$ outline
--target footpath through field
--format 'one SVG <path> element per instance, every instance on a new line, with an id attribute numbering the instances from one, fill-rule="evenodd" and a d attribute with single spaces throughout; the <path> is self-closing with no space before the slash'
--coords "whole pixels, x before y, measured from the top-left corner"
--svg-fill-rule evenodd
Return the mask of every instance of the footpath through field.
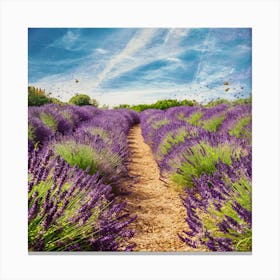
<path id="1" fill-rule="evenodd" d="M 160 180 L 160 175 L 158 166 L 153 157 L 150 147 L 145 143 L 141 133 L 141 128 L 139 124 L 132 128 L 128 137 L 129 147 L 131 155 L 131 159 L 128 167 L 130 176 L 137 176 L 138 180 L 131 186 L 126 189 L 132 192 L 126 197 L 127 205 L 127 210 L 132 214 L 137 214 L 138 217 L 131 226 L 135 229 L 135 235 L 132 239 L 137 245 L 135 251 L 173 252 L 176 251 L 194 251 L 194 249 L 188 246 L 178 238 L 177 233 L 181 233 L 183 229 L 186 230 L 187 225 L 185 221 L 186 211 L 177 193 Z"/>

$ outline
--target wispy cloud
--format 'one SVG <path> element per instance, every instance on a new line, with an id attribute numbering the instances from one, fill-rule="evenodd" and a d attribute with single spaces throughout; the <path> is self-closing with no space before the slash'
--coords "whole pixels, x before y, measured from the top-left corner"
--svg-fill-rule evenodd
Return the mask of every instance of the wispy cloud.
<path id="1" fill-rule="evenodd" d="M 219 97 L 233 98 L 236 92 L 233 87 L 240 88 L 245 83 L 250 90 L 251 67 L 250 60 L 251 50 L 250 33 L 237 29 L 231 30 L 159 28 L 147 28 L 145 29 L 73 29 L 63 30 L 45 45 L 40 48 L 34 48 L 34 54 L 29 56 L 29 72 L 34 85 L 42 88 L 65 101 L 77 93 L 85 93 L 103 103 L 114 105 L 121 103 L 127 103 L 132 104 L 153 102 L 162 98 L 187 98 L 202 101 Z M 229 92 L 225 92 L 223 85 L 224 80 L 230 80 L 232 86 Z M 48 30 L 51 38 L 52 29 Z M 77 84 L 74 79 L 80 80 Z M 36 37 L 34 43 L 36 47 Z"/>
<path id="2" fill-rule="evenodd" d="M 102 48 L 97 48 L 96 47 L 95 52 L 101 54 L 106 54 L 108 51 Z"/>
<path id="3" fill-rule="evenodd" d="M 65 35 L 64 35 L 47 46 L 50 47 L 62 48 L 68 50 L 73 50 L 78 48 L 80 47 L 76 46 L 76 42 L 78 41 L 80 34 L 79 30 L 74 29 L 76 30 L 71 30 L 67 31 Z"/>
<path id="4" fill-rule="evenodd" d="M 137 33 L 128 43 L 123 50 L 111 58 L 111 59 L 107 64 L 104 69 L 97 77 L 93 84 L 94 87 L 98 87 L 102 82 L 105 78 L 108 79 L 119 75 L 124 72 L 128 70 L 126 66 L 120 65 L 125 60 L 131 60 L 133 56 L 134 55 L 149 42 L 156 30 L 154 29 L 144 29 L 137 32 Z"/>

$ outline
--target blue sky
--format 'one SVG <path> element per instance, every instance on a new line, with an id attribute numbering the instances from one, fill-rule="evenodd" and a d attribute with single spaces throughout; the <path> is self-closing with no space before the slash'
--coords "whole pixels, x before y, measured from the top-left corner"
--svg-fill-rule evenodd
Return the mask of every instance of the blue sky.
<path id="1" fill-rule="evenodd" d="M 234 99 L 244 97 L 248 97 L 251 93 L 252 52 L 251 45 L 251 28 L 194 28 L 188 29 L 168 28 L 29 28 L 28 37 L 28 69 L 29 85 L 43 88 L 48 92 L 52 92 L 52 96 L 68 101 L 75 93 L 84 93 L 98 100 L 100 104 L 107 104 L 111 106 L 124 103 L 129 104 L 150 103 L 164 98 L 191 99 L 203 102 L 218 98 Z M 223 82 L 229 82 L 228 86 Z"/>

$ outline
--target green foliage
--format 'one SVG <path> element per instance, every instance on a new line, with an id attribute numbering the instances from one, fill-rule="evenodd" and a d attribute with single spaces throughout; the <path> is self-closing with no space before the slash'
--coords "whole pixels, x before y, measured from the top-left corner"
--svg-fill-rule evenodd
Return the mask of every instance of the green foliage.
<path id="1" fill-rule="evenodd" d="M 242 118 L 236 123 L 236 124 L 233 129 L 230 130 L 229 133 L 232 137 L 233 135 L 239 138 L 240 138 L 245 135 L 242 134 L 246 134 L 246 131 L 244 131 L 244 127 L 248 124 L 249 124 L 251 120 L 251 116 L 246 117 Z"/>
<path id="2" fill-rule="evenodd" d="M 67 141 L 65 142 L 59 143 L 55 145 L 55 152 L 59 155 L 72 166 L 76 166 L 84 170 L 88 169 L 89 174 L 93 174 L 98 171 L 102 176 L 107 176 L 105 175 L 113 174 L 121 163 L 121 160 L 118 155 L 110 152 L 109 150 L 103 149 L 97 152 L 92 146 L 84 144 L 77 143 L 74 141 Z"/>
<path id="3" fill-rule="evenodd" d="M 231 199 L 225 201 L 219 211 L 215 207 L 214 205 L 210 204 L 207 209 L 207 213 L 203 215 L 200 215 L 203 224 L 206 230 L 210 233 L 212 237 L 217 238 L 230 238 L 232 241 L 236 251 L 252 251 L 252 232 L 251 228 L 248 228 L 248 224 L 238 216 L 238 214 L 233 209 L 233 202 L 237 201 L 236 202 L 246 209 L 251 212 L 252 202 L 252 191 L 251 184 L 246 178 L 242 177 L 238 181 L 234 182 L 228 182 L 232 187 Z M 241 226 L 242 230 L 237 232 L 236 229 L 228 229 L 229 233 L 221 232 L 218 226 L 221 223 L 225 216 L 228 216 L 233 219 Z"/>
<path id="4" fill-rule="evenodd" d="M 204 107 L 214 107 L 220 104 L 229 104 L 234 105 L 251 104 L 252 102 L 252 97 L 250 96 L 251 97 L 245 98 L 237 99 L 233 101 L 231 101 L 224 99 L 219 99 L 213 100 L 206 104 Z"/>
<path id="5" fill-rule="evenodd" d="M 166 155 L 170 149 L 174 146 L 179 144 L 180 143 L 184 142 L 187 135 L 187 131 L 185 129 L 181 129 L 175 132 L 169 132 L 163 140 L 159 146 L 158 151 L 157 153 L 160 158 L 162 155 Z"/>
<path id="6" fill-rule="evenodd" d="M 194 106 L 198 105 L 197 101 L 193 100 L 189 100 L 185 99 L 181 101 L 180 100 L 180 105 L 178 106 Z"/>
<path id="7" fill-rule="evenodd" d="M 102 208 L 103 210 L 109 205 L 105 200 L 100 202 L 101 204 L 92 209 L 92 214 L 84 224 L 74 223 L 70 219 L 75 217 L 81 205 L 85 204 L 88 199 L 88 194 L 91 190 L 91 189 L 74 192 L 68 199 L 68 204 L 64 210 L 62 216 L 57 219 L 58 220 L 45 230 L 41 221 L 42 221 L 47 213 L 44 213 L 43 203 L 46 198 L 47 192 L 53 186 L 52 180 L 47 180 L 39 183 L 38 185 L 34 186 L 32 192 L 29 193 L 30 204 L 34 204 L 34 199 L 32 199 L 32 195 L 34 192 L 38 192 L 38 196 L 40 200 L 40 205 L 39 207 L 40 211 L 35 218 L 28 225 L 28 244 L 29 250 L 33 250 L 33 244 L 36 244 L 38 239 L 44 240 L 44 251 L 63 251 L 66 249 L 63 245 L 64 241 L 73 240 L 73 245 L 78 241 L 82 244 L 82 240 L 86 240 L 93 237 L 98 236 L 97 228 L 98 229 L 97 221 Z M 72 184 L 64 183 L 61 190 L 66 190 L 70 188 Z M 55 197 L 59 187 L 55 186 L 50 195 Z M 57 212 L 64 208 L 64 203 L 62 202 L 57 204 L 58 206 Z M 83 248 L 83 250 L 89 250 L 92 248 Z"/>
<path id="8" fill-rule="evenodd" d="M 189 100 L 185 99 L 180 101 L 175 99 L 167 99 L 165 100 L 160 100 L 152 104 L 142 104 L 134 105 L 122 104 L 114 107 L 114 109 L 126 108 L 134 110 L 138 112 L 141 112 L 147 109 L 157 109 L 164 110 L 172 107 L 179 106 L 196 106 L 200 104 L 197 101 L 193 100 Z M 232 101 L 231 101 L 224 99 L 219 99 L 213 100 L 203 106 L 206 108 L 214 107 L 220 104 L 229 104 L 233 105 L 244 104 L 251 104 L 252 100 L 251 97 L 243 99 L 239 99 Z"/>
<path id="9" fill-rule="evenodd" d="M 51 103 L 51 101 L 46 95 L 45 90 L 38 88 L 33 87 L 35 86 L 28 86 L 28 106 L 38 106 L 43 105 L 49 103 Z"/>
<path id="10" fill-rule="evenodd" d="M 250 95 L 250 97 L 242 99 L 238 99 L 232 102 L 233 105 L 237 105 L 248 104 L 252 104 L 252 98 Z"/>
<path id="11" fill-rule="evenodd" d="M 54 117 L 50 114 L 43 112 L 45 113 L 41 113 L 40 116 L 41 121 L 53 131 L 55 132 L 57 128 L 57 123 Z"/>
<path id="12" fill-rule="evenodd" d="M 102 128 L 97 127 L 93 127 L 95 128 L 91 128 L 87 130 L 93 135 L 97 135 L 101 137 L 104 141 L 108 141 L 109 139 L 109 132 Z"/>
<path id="13" fill-rule="evenodd" d="M 205 105 L 205 107 L 210 108 L 210 107 L 214 107 L 220 104 L 227 104 L 231 103 L 231 102 L 225 99 L 215 99 L 217 100 L 213 100 L 209 102 Z"/>
<path id="14" fill-rule="evenodd" d="M 122 104 L 115 107 L 114 108 L 114 109 L 127 108 L 134 110 L 138 112 L 141 112 L 147 109 L 155 109 L 164 110 L 172 107 L 179 106 L 192 106 L 197 105 L 197 102 L 195 101 L 185 100 L 179 101 L 175 99 L 167 99 L 165 100 L 160 100 L 152 104 L 142 104 L 134 105 Z"/>
<path id="15" fill-rule="evenodd" d="M 91 105 L 97 108 L 99 105 L 99 104 L 97 100 L 92 98 L 90 102 L 90 106 Z"/>
<path id="16" fill-rule="evenodd" d="M 176 172 L 171 175 L 171 179 L 177 184 L 179 190 L 183 190 L 187 187 L 192 188 L 193 186 L 192 176 L 199 177 L 204 173 L 208 174 L 212 174 L 216 169 L 216 164 L 219 159 L 224 163 L 231 165 L 231 156 L 234 156 L 235 154 L 234 148 L 227 144 L 221 144 L 217 147 L 213 147 L 206 143 L 203 142 L 190 148 L 190 150 L 183 154 L 184 159 L 181 165 Z"/>
<path id="17" fill-rule="evenodd" d="M 101 107 L 101 109 L 109 109 L 109 105 L 105 104 L 104 103 Z"/>
<path id="18" fill-rule="evenodd" d="M 97 173 L 96 172 L 98 168 L 97 155 L 97 154 L 95 150 L 90 146 L 88 145 L 75 143 L 74 141 L 68 141 L 68 142 L 56 144 L 55 147 L 55 152 L 59 155 L 72 166 L 76 166 L 84 170 L 88 168 L 88 172 L 91 174 Z"/>
<path id="19" fill-rule="evenodd" d="M 34 141 L 35 137 L 35 133 L 34 128 L 31 124 L 32 123 L 28 123 L 28 139 L 31 139 L 29 140 Z"/>
<path id="20" fill-rule="evenodd" d="M 127 109 L 131 108 L 131 106 L 127 104 L 121 104 L 119 105 L 114 107 L 114 109 Z"/>
<path id="21" fill-rule="evenodd" d="M 219 116 L 218 116 L 214 118 L 207 120 L 203 122 L 203 127 L 206 131 L 207 130 L 211 132 L 214 132 L 218 130 L 218 129 L 222 123 L 225 117 L 225 115 L 221 115 Z"/>
<path id="22" fill-rule="evenodd" d="M 201 118 L 203 114 L 203 113 L 199 111 L 195 113 L 194 113 L 189 117 L 188 122 L 189 124 L 194 125 L 196 125 L 194 126 L 198 125 Z"/>
<path id="23" fill-rule="evenodd" d="M 163 126 L 170 123 L 170 120 L 165 119 L 155 122 L 152 123 L 152 128 L 156 130 L 157 129 L 158 129 Z"/>
<path id="24" fill-rule="evenodd" d="M 80 106 L 91 105 L 95 107 L 98 107 L 98 103 L 97 100 L 93 99 L 91 99 L 88 95 L 82 94 L 76 94 L 76 95 L 71 98 L 70 97 L 69 103 L 71 104 Z"/>
<path id="25" fill-rule="evenodd" d="M 49 99 L 51 103 L 57 104 L 60 105 L 65 105 L 65 103 L 54 97 L 50 97 Z"/>

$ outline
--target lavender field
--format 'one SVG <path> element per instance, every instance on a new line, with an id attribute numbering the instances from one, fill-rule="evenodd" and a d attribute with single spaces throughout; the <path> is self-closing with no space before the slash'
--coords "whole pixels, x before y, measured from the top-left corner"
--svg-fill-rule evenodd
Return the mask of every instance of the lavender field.
<path id="1" fill-rule="evenodd" d="M 28 113 L 28 251 L 222 251 L 252 251 L 252 193 L 251 104 L 227 102 L 213 106 L 176 106 L 165 110 L 149 109 L 139 112 L 128 109 L 100 109 L 90 106 L 48 104 L 41 106 L 30 106 Z M 141 192 L 149 187 L 149 193 Z"/>

